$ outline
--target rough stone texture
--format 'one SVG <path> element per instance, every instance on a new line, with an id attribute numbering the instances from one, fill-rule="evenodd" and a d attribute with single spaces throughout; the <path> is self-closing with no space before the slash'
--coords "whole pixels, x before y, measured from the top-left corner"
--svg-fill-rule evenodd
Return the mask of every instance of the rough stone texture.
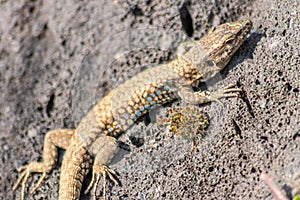
<path id="1" fill-rule="evenodd" d="M 111 199 L 176 199 L 272 199 L 270 191 L 259 178 L 262 171 L 271 174 L 280 187 L 284 188 L 290 197 L 293 184 L 293 175 L 300 171 L 300 102 L 299 98 L 300 78 L 299 1 L 269 1 L 243 1 L 228 0 L 222 1 L 191 1 L 189 7 L 194 27 L 194 39 L 201 37 L 212 26 L 228 21 L 249 17 L 254 22 L 254 32 L 237 53 L 226 69 L 219 77 L 218 85 L 236 82 L 245 91 L 242 99 L 223 100 L 225 107 L 213 103 L 203 108 L 209 113 L 211 123 L 207 136 L 191 151 L 191 141 L 166 133 L 157 125 L 141 123 L 133 127 L 124 137 L 133 135 L 142 141 L 142 145 L 136 144 L 130 145 L 130 151 L 121 161 L 111 166 L 119 172 L 122 186 L 110 187 Z M 20 189 L 12 192 L 12 186 L 18 176 L 16 168 L 30 161 L 41 160 L 44 135 L 49 130 L 57 128 L 73 128 L 78 117 L 74 112 L 72 93 L 78 70 L 84 57 L 90 49 L 94 49 L 98 43 L 113 35 L 126 29 L 145 28 L 152 26 L 158 26 L 173 33 L 182 33 L 182 27 L 178 10 L 183 2 L 175 1 L 126 1 L 31 1 L 0 1 L 0 146 L 1 150 L 0 177 L 0 199 L 19 199 Z M 57 199 L 61 157 L 59 164 L 47 178 L 34 195 L 27 195 L 26 199 Z M 122 40 L 113 40 L 100 47 L 108 50 L 111 46 L 122 46 Z M 27 186 L 31 188 L 39 176 L 35 174 L 29 180 Z M 104 84 L 103 94 L 110 88 L 111 84 Z M 145 33 L 135 40 L 148 37 Z M 81 199 L 89 199 L 89 195 L 83 195 Z M 150 118 L 156 114 L 153 110 Z"/>

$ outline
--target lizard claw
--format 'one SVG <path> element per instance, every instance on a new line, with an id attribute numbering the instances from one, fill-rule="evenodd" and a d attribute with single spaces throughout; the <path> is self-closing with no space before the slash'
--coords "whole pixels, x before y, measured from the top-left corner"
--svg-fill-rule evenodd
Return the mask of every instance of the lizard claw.
<path id="1" fill-rule="evenodd" d="M 242 89 L 238 88 L 232 88 L 237 86 L 235 85 L 237 84 L 230 84 L 226 86 L 223 88 L 224 93 L 225 93 L 229 94 L 227 93 L 237 96 L 239 96 L 239 92 L 242 92 Z"/>
<path id="2" fill-rule="evenodd" d="M 108 167 L 109 166 L 103 165 L 94 165 L 93 168 L 93 172 L 92 179 L 88 187 L 85 192 L 85 194 L 89 192 L 93 186 L 92 193 L 92 199 L 96 199 L 96 189 L 97 189 L 102 173 L 103 179 L 103 190 L 104 198 L 105 200 L 106 188 L 106 178 L 108 178 L 113 181 L 115 185 L 119 185 L 119 182 L 115 179 L 114 175 L 115 176 L 118 174 L 113 170 Z"/>
<path id="3" fill-rule="evenodd" d="M 29 164 L 22 166 L 17 169 L 18 172 L 21 172 L 21 174 L 15 183 L 13 187 L 13 191 L 14 189 L 15 191 L 20 184 L 21 183 L 22 187 L 21 191 L 21 195 L 20 199 L 22 200 L 24 199 L 25 189 L 25 185 L 28 179 L 30 174 L 33 172 L 38 172 L 40 171 L 36 171 L 34 165 L 35 167 L 36 163 L 29 163 Z M 46 172 L 44 171 L 43 170 L 42 175 L 39 179 L 37 183 L 34 187 L 34 188 L 30 190 L 30 194 L 33 194 L 36 190 L 41 184 L 45 178 L 46 176 Z M 20 182 L 22 181 L 22 183 Z"/>

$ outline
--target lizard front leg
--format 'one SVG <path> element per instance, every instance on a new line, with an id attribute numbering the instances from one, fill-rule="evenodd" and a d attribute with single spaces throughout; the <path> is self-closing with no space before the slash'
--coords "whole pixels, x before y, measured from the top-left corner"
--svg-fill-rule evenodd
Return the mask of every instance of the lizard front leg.
<path id="1" fill-rule="evenodd" d="M 208 103 L 214 101 L 218 102 L 219 104 L 223 105 L 223 103 L 219 99 L 233 97 L 238 97 L 240 92 L 243 90 L 239 88 L 233 88 L 237 85 L 233 84 L 230 84 L 218 90 L 213 92 L 205 90 L 205 91 L 194 92 L 191 87 L 187 86 L 183 86 L 179 88 L 178 94 L 180 98 L 189 103 L 194 104 L 201 104 Z"/>
<path id="2" fill-rule="evenodd" d="M 195 95 L 197 95 L 199 100 L 199 104 L 207 103 L 210 102 L 215 101 L 220 104 L 223 105 L 223 104 L 220 100 L 220 99 L 225 98 L 235 97 L 239 97 L 239 93 L 242 92 L 242 89 L 238 88 L 233 88 L 237 85 L 233 84 L 230 84 L 216 91 L 212 92 L 208 91 L 196 92 Z"/>
<path id="3" fill-rule="evenodd" d="M 48 132 L 45 137 L 44 141 L 43 156 L 43 162 L 32 162 L 26 165 L 22 166 L 17 169 L 21 173 L 19 177 L 15 183 L 13 187 L 13 190 L 17 190 L 16 189 L 21 182 L 22 180 L 22 186 L 21 195 L 20 199 L 23 200 L 24 198 L 25 189 L 25 185 L 31 173 L 42 173 L 42 175 L 35 186 L 30 192 L 30 194 L 34 193 L 35 191 L 40 185 L 44 179 L 46 175 L 46 173 L 50 172 L 54 167 L 57 161 L 57 148 L 55 147 L 59 147 L 65 149 L 69 146 L 69 143 L 71 138 L 74 133 L 74 130 L 66 129 L 60 129 L 56 130 L 53 130 Z"/>

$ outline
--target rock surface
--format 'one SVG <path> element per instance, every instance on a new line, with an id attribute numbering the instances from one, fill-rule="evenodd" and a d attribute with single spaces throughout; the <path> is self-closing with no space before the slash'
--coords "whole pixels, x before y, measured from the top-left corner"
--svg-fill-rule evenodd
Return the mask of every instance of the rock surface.
<path id="1" fill-rule="evenodd" d="M 259 178 L 262 172 L 271 174 L 279 185 L 290 197 L 294 182 L 293 177 L 300 169 L 300 42 L 299 38 L 300 26 L 300 4 L 298 0 L 288 1 L 240 1 L 236 0 L 193 2 L 185 1 L 186 8 L 180 10 L 189 10 L 192 21 L 187 17 L 180 18 L 179 10 L 183 3 L 178 1 L 167 1 L 163 4 L 156 0 L 142 2 L 133 0 L 125 1 L 30 1 L 0 1 L 0 159 L 0 199 L 19 199 L 20 189 L 12 192 L 12 187 L 18 176 L 16 168 L 25 163 L 42 159 L 43 139 L 47 131 L 58 128 L 74 128 L 78 118 L 72 106 L 72 92 L 77 86 L 73 84 L 77 77 L 77 72 L 86 54 L 105 39 L 124 30 L 155 27 L 159 30 L 166 30 L 174 34 L 193 33 L 192 39 L 198 39 L 212 27 L 224 22 L 247 18 L 254 22 L 254 31 L 222 73 L 218 85 L 235 82 L 245 91 L 243 98 L 224 100 L 224 107 L 214 103 L 202 108 L 210 115 L 210 126 L 207 136 L 191 151 L 191 141 L 167 134 L 161 135 L 156 131 L 157 125 L 141 123 L 133 127 L 127 134 L 144 133 L 136 136 L 144 141 L 140 147 L 131 145 L 129 155 L 111 167 L 120 173 L 121 186 L 110 186 L 110 199 L 272 199 L 270 191 Z M 64 151 L 60 151 L 60 159 L 58 165 L 33 195 L 26 194 L 26 199 L 57 199 L 61 159 Z M 101 48 L 108 49 L 114 46 L 122 46 L 122 40 L 109 40 Z M 39 176 L 34 174 L 26 185 L 31 188 Z M 103 94 L 112 86 L 108 84 L 103 87 Z M 150 36 L 146 34 L 134 39 L 139 40 Z M 82 199 L 89 199 L 90 195 L 82 195 Z M 145 129 L 150 130 L 145 134 Z"/>

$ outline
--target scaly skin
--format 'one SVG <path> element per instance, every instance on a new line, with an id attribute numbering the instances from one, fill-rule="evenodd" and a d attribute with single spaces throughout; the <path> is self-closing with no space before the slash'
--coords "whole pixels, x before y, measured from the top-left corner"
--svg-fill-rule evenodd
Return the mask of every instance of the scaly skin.
<path id="1" fill-rule="evenodd" d="M 244 41 L 252 28 L 252 23 L 249 19 L 236 22 L 223 24 L 212 30 L 205 36 L 191 45 L 187 51 L 177 58 L 165 64 L 150 68 L 138 74 L 117 87 L 95 105 L 81 121 L 75 130 L 62 129 L 51 131 L 47 133 L 44 141 L 43 162 L 33 162 L 19 168 L 18 171 L 23 171 L 13 187 L 14 191 L 22 181 L 21 199 L 24 199 L 25 184 L 30 174 L 34 172 L 40 172 L 42 175 L 36 186 L 31 190 L 31 194 L 38 188 L 47 173 L 51 171 L 55 165 L 57 158 L 57 153 L 56 146 L 66 149 L 62 165 L 62 169 L 60 177 L 59 196 L 59 200 L 64 200 L 79 199 L 82 183 L 94 159 L 92 180 L 88 190 L 93 187 L 93 198 L 95 198 L 95 193 L 100 177 L 104 175 L 104 189 L 107 175 L 115 184 L 119 184 L 114 178 L 115 172 L 106 166 L 117 152 L 117 142 L 116 138 L 137 120 L 141 116 L 148 112 L 151 106 L 160 103 L 165 103 L 177 98 L 181 98 L 184 101 L 194 104 L 200 104 L 212 101 L 219 101 L 220 98 L 229 97 L 237 97 L 241 89 L 233 88 L 232 84 L 213 93 L 208 91 L 194 92 L 190 86 L 196 84 L 200 81 L 205 81 L 213 76 L 224 68 L 230 60 L 235 52 L 241 45 Z"/>

